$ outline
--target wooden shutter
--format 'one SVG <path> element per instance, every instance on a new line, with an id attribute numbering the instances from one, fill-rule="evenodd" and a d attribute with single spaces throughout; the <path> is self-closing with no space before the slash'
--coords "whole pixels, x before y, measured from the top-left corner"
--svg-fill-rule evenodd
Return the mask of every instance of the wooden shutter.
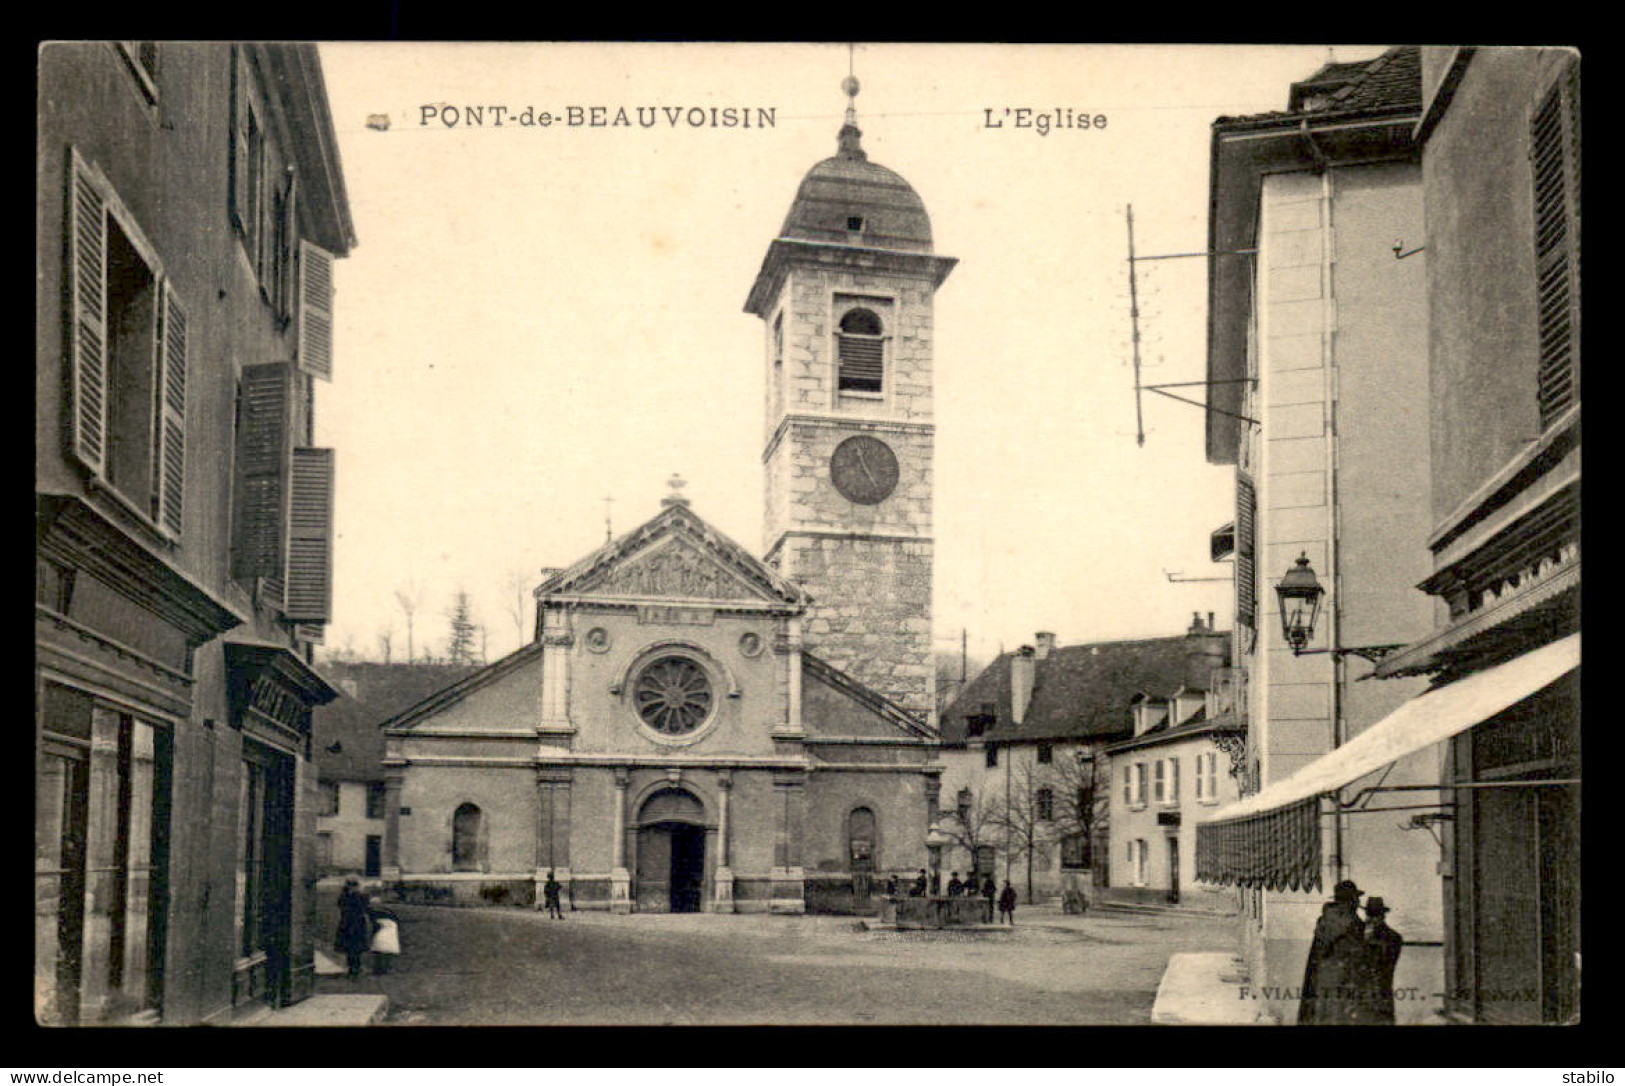
<path id="1" fill-rule="evenodd" d="M 293 448 L 286 587 L 284 614 L 290 619 L 307 622 L 326 623 L 331 616 L 334 461 L 332 448 Z"/>
<path id="2" fill-rule="evenodd" d="M 1235 531 L 1235 577 L 1237 622 L 1253 629 L 1257 628 L 1256 573 L 1256 492 L 1252 481 L 1248 475 L 1238 471 L 1236 489 L 1237 497 Z"/>
<path id="3" fill-rule="evenodd" d="M 246 60 L 241 46 L 233 46 L 231 52 L 231 100 L 232 120 L 229 149 L 230 167 L 230 184 L 229 205 L 232 222 L 245 237 L 249 236 L 251 224 L 248 219 L 248 191 L 252 180 L 249 175 L 248 126 L 249 122 L 247 74 L 245 70 Z"/>
<path id="4" fill-rule="evenodd" d="M 332 380 L 333 350 L 333 255 L 319 247 L 304 241 L 300 243 L 298 364 L 303 371 L 326 380 Z"/>
<path id="5" fill-rule="evenodd" d="M 1579 135 L 1578 64 L 1570 64 L 1562 79 L 1552 85 L 1532 116 L 1530 152 L 1532 162 L 1539 346 L 1538 403 L 1541 428 L 1546 428 L 1578 401 L 1579 367 L 1579 200 L 1578 191 Z"/>
<path id="6" fill-rule="evenodd" d="M 162 322 L 159 346 L 161 406 L 157 423 L 160 453 L 157 468 L 158 523 L 161 530 L 169 538 L 178 540 L 182 535 L 185 468 L 186 384 L 187 380 L 187 317 L 172 285 L 165 281 L 162 293 Z"/>
<path id="7" fill-rule="evenodd" d="M 883 388 L 883 374 L 884 340 L 878 337 L 861 337 L 842 333 L 839 337 L 840 370 L 839 377 L 839 389 L 846 390 L 880 392 Z"/>
<path id="8" fill-rule="evenodd" d="M 293 628 L 294 637 L 299 641 L 314 644 L 324 644 L 324 638 L 325 626 L 320 623 L 296 623 Z"/>
<path id="9" fill-rule="evenodd" d="M 232 575 L 239 580 L 256 577 L 280 579 L 283 571 L 288 478 L 291 463 L 290 440 L 294 371 L 289 363 L 266 363 L 243 367 L 236 451 L 236 479 L 233 530 Z"/>
<path id="10" fill-rule="evenodd" d="M 67 265 L 70 310 L 68 351 L 71 369 L 72 408 L 71 437 L 74 455 L 96 475 L 104 473 L 107 433 L 106 256 L 106 222 L 107 202 L 95 170 L 74 151 L 70 150 L 69 181 L 69 251 Z"/>
<path id="11" fill-rule="evenodd" d="M 295 170 L 290 166 L 285 170 L 283 184 L 277 197 L 276 228 L 275 310 L 280 317 L 287 319 L 294 311 L 294 266 L 297 247 L 297 178 Z"/>

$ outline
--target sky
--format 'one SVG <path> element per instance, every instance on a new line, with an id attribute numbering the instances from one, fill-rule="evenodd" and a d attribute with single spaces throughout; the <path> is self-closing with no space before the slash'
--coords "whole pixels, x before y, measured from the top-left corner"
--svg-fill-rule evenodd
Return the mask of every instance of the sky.
<path id="1" fill-rule="evenodd" d="M 358 244 L 336 269 L 335 379 L 317 388 L 316 443 L 337 448 L 335 599 L 327 649 L 404 659 L 408 627 L 397 595 L 415 599 L 414 651 L 444 653 L 453 594 L 467 591 L 493 661 L 529 641 L 541 569 L 565 566 L 656 514 L 674 472 L 697 513 L 756 554 L 762 553 L 765 337 L 763 322 L 743 311 L 748 290 L 807 170 L 835 153 L 849 67 L 862 85 L 855 104 L 867 156 L 907 178 L 931 214 L 935 250 L 960 261 L 935 298 L 935 635 L 938 650 L 983 660 L 1053 630 L 1060 644 L 1180 634 L 1197 611 L 1231 624 L 1230 567 L 1208 561 L 1209 532 L 1232 519 L 1233 471 L 1205 462 L 1202 411 L 1146 393 L 1143 446 L 1136 443 L 1125 209 L 1131 204 L 1140 256 L 1205 249 L 1210 126 L 1215 117 L 1285 109 L 1289 86 L 1326 63 L 1376 57 L 1381 47 L 1071 46 L 876 44 L 543 44 L 328 43 L 319 47 Z M 1144 382 L 1201 381 L 1204 371 L 1206 261 L 1182 258 L 1137 263 Z M 521 125 L 525 109 L 554 123 Z"/>

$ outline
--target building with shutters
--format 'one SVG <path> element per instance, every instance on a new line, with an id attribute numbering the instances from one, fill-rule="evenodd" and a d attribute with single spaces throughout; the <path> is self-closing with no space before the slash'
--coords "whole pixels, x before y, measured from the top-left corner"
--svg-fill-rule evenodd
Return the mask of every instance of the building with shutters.
<path id="1" fill-rule="evenodd" d="M 1438 729 L 1448 817 L 1439 821 L 1440 847 L 1421 849 L 1441 859 L 1446 1010 L 1453 1019 L 1489 1023 L 1571 1023 L 1580 1017 L 1580 326 L 1580 62 L 1573 49 L 1440 47 L 1422 50 L 1423 114 L 1419 124 L 1428 246 L 1431 479 L 1430 523 L 1406 548 L 1427 555 L 1430 568 L 1415 586 L 1437 604 L 1438 624 L 1378 667 L 1379 676 L 1429 676 L 1431 689 L 1417 704 L 1445 705 L 1426 714 Z M 1495 700 L 1472 703 L 1473 689 L 1488 687 Z"/>
<path id="2" fill-rule="evenodd" d="M 36 761 L 35 1014 L 42 1024 L 222 1022 L 257 1005 L 299 1000 L 313 988 L 315 776 L 311 759 L 311 711 L 338 694 L 309 664 L 330 606 L 333 450 L 311 447 L 316 380 L 332 376 L 333 262 L 355 243 L 319 61 L 314 46 L 117 41 L 48 44 L 41 48 L 37 173 L 35 756 Z"/>
<path id="3" fill-rule="evenodd" d="M 1134 861 L 1116 831 L 1111 795 L 1119 771 L 1112 745 L 1134 738 L 1145 702 L 1180 692 L 1193 705 L 1205 705 L 1208 687 L 1226 676 L 1230 635 L 1213 628 L 1211 614 L 1205 624 L 1198 615 L 1184 636 L 1056 646 L 1054 633 L 1040 632 L 1032 645 L 1001 655 L 971 681 L 941 718 L 943 801 L 933 837 L 932 866 L 944 886 L 955 871 L 1010 880 L 1026 901 L 1049 901 L 1070 887 L 1098 900 L 1111 895 L 1109 888 L 1124 885 L 1124 865 Z"/>
<path id="4" fill-rule="evenodd" d="M 1429 574 L 1425 553 L 1403 542 L 1425 537 L 1431 527 L 1427 277 L 1430 261 L 1416 130 L 1422 100 L 1419 50 L 1401 46 L 1364 61 L 1329 64 L 1292 88 L 1284 111 L 1215 120 L 1211 139 L 1207 457 L 1236 468 L 1237 511 L 1233 532 L 1236 584 L 1235 664 L 1243 673 L 1247 738 L 1243 800 L 1203 816 L 1217 828 L 1198 830 L 1198 878 L 1240 890 L 1243 955 L 1255 989 L 1282 996 L 1259 1001 L 1263 1016 L 1292 1024 L 1313 928 L 1333 884 L 1348 877 L 1387 903 L 1408 944 L 1395 983 L 1430 995 L 1442 989 L 1442 921 L 1430 835 L 1369 801 L 1365 787 L 1413 788 L 1404 804 L 1438 804 L 1439 752 L 1422 749 L 1351 781 L 1329 800 L 1313 796 L 1261 812 L 1253 801 L 1355 739 L 1424 688 L 1420 681 L 1366 682 L 1380 653 L 1423 635 L 1432 625 L 1432 605 L 1412 587 Z M 1284 638 L 1275 587 L 1302 557 L 1326 588 L 1314 634 L 1299 654 Z M 1426 998 L 1399 1004 L 1401 1022 L 1429 1017 L 1439 1001 Z M 1228 851 L 1202 842 L 1226 826 Z"/>
<path id="5" fill-rule="evenodd" d="M 870 911 L 887 876 L 911 877 L 924 863 L 941 773 L 930 715 L 932 299 L 955 262 L 932 251 L 930 222 L 921 199 L 901 176 L 868 160 L 850 108 L 834 154 L 808 171 L 751 287 L 745 309 L 763 321 L 767 381 L 765 557 L 759 558 L 706 523 L 675 490 L 656 517 L 540 583 L 535 641 L 387 721 L 385 876 L 409 900 L 531 903 L 552 871 L 572 908 L 623 911 Z"/>
<path id="6" fill-rule="evenodd" d="M 1175 689 L 1137 695 L 1132 706 L 1134 736 L 1106 747 L 1103 755 L 1112 765 L 1108 824 L 1116 862 L 1108 866 L 1103 900 L 1140 905 L 1169 905 L 1234 914 L 1237 905 L 1235 892 L 1196 881 L 1196 828 L 1201 818 L 1222 804 L 1238 799 L 1245 739 L 1235 700 L 1244 691 L 1232 669 L 1217 665 L 1209 669 L 1206 683 L 1189 682 Z M 1214 636 L 1228 648 L 1228 635 Z"/>

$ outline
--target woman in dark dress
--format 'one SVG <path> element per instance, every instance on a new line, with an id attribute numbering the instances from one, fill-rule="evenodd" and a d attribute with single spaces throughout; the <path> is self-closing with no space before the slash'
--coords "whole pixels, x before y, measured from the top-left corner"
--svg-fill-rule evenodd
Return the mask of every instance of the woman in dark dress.
<path id="1" fill-rule="evenodd" d="M 346 879 L 338 902 L 339 920 L 335 941 L 335 948 L 343 951 L 346 957 L 348 976 L 352 978 L 359 976 L 362 970 L 363 955 L 368 951 L 373 932 L 373 926 L 369 898 L 361 891 L 359 880 L 353 876 Z"/>

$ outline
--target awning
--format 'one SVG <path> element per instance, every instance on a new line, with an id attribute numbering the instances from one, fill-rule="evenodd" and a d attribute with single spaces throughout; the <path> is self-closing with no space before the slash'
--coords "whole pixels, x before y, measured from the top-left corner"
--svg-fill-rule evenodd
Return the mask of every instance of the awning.
<path id="1" fill-rule="evenodd" d="M 1412 699 L 1378 723 L 1292 775 L 1240 801 L 1218 809 L 1197 829 L 1198 878 L 1203 881 L 1265 886 L 1278 890 L 1281 877 L 1306 876 L 1307 855 L 1289 856 L 1282 849 L 1298 849 L 1303 839 L 1301 823 L 1318 809 L 1318 797 L 1332 792 L 1401 758 L 1451 738 L 1555 682 L 1580 665 L 1580 635 L 1576 633 Z M 1318 885 L 1319 832 L 1307 835 L 1316 855 L 1312 885 Z"/>

